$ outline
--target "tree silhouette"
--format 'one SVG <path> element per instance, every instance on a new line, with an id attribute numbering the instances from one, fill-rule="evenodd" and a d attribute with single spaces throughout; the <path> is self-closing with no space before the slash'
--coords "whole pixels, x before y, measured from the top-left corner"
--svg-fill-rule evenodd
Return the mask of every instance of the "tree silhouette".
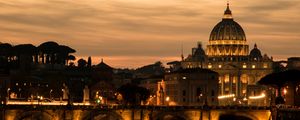
<path id="1" fill-rule="evenodd" d="M 87 66 L 87 61 L 81 58 L 82 59 L 80 59 L 77 61 L 78 65 L 79 68 L 83 68 Z"/>
<path id="2" fill-rule="evenodd" d="M 4 44 L 0 44 L 0 56 L 6 59 L 7 61 L 11 55 L 12 51 L 11 52 L 12 48 L 12 45 L 8 43 L 2 43 Z"/>
<path id="3" fill-rule="evenodd" d="M 77 51 L 66 45 L 60 45 L 55 42 L 51 41 L 47 41 L 49 42 L 42 43 L 42 44 L 38 46 L 38 49 L 40 54 L 40 58 L 42 58 L 42 63 L 45 64 L 60 64 L 67 65 L 68 63 L 70 53 L 74 53 Z"/>
<path id="4" fill-rule="evenodd" d="M 90 56 L 89 55 L 88 60 L 87 67 L 91 68 L 92 64 L 92 61 Z"/>
<path id="5" fill-rule="evenodd" d="M 12 55 L 12 48 L 13 48 L 11 44 L 7 43 L 2 43 L 4 44 L 0 44 L 0 64 L 1 68 L 3 68 L 5 73 L 8 73 L 9 71 L 10 66 L 9 61 L 11 60 L 10 58 Z"/>
<path id="6" fill-rule="evenodd" d="M 59 45 L 55 42 L 51 41 L 43 43 L 42 44 L 38 46 L 38 48 L 40 52 L 40 56 L 42 59 L 42 63 L 45 63 L 50 64 L 55 62 L 55 53 L 57 53 L 59 49 Z"/>
<path id="7" fill-rule="evenodd" d="M 76 58 L 74 55 L 69 55 L 67 59 L 67 64 L 69 64 L 69 61 L 73 61 L 77 59 Z"/>
<path id="8" fill-rule="evenodd" d="M 15 64 L 18 68 L 19 67 L 22 61 L 22 65 L 27 65 L 28 67 L 28 63 L 30 65 L 33 61 L 34 54 L 35 56 L 37 52 L 37 48 L 34 45 L 30 44 L 19 44 L 21 45 L 17 45 L 13 47 L 13 55 L 16 57 Z"/>
<path id="9" fill-rule="evenodd" d="M 150 91 L 148 89 L 141 87 L 138 86 L 134 84 L 126 84 L 122 86 L 117 90 L 120 94 L 121 94 L 126 105 L 127 104 L 136 105 L 140 105 L 141 101 L 146 101 L 150 96 Z"/>
<path id="10" fill-rule="evenodd" d="M 267 85 L 277 89 L 278 96 L 275 100 L 275 103 L 278 104 L 283 104 L 284 102 L 284 100 L 281 94 L 281 90 L 286 84 L 290 82 L 295 83 L 299 83 L 300 81 L 300 71 L 298 70 L 291 69 L 289 70 L 282 71 L 280 72 L 276 72 L 269 74 L 264 77 L 259 81 L 257 82 L 260 84 Z"/>
<path id="11" fill-rule="evenodd" d="M 65 65 L 66 65 L 66 62 L 67 64 L 69 59 L 68 58 L 70 53 L 75 53 L 76 51 L 68 46 L 62 45 L 60 45 L 59 48 L 60 49 L 56 52 L 58 52 L 57 59 L 57 63 L 61 63 Z"/>

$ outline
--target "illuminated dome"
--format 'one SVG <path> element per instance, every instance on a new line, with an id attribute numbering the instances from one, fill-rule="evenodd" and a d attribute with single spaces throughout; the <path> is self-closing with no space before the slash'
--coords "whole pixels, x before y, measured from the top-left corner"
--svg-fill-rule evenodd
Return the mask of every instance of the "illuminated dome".
<path id="1" fill-rule="evenodd" d="M 246 40 L 246 37 L 244 32 L 241 26 L 236 22 L 232 19 L 224 19 L 216 25 L 213 29 L 210 35 L 209 41 L 210 40 Z"/>
<path id="2" fill-rule="evenodd" d="M 246 37 L 244 31 L 240 25 L 236 22 L 233 19 L 231 10 L 229 8 L 229 4 L 227 4 L 227 8 L 224 13 L 224 16 L 221 22 L 218 23 L 213 29 L 210 35 L 209 41 L 210 40 L 246 40 Z"/>
<path id="3" fill-rule="evenodd" d="M 206 52 L 208 56 L 247 56 L 248 54 L 248 46 L 246 43 L 246 36 L 242 27 L 236 22 L 233 19 L 231 10 L 229 8 L 229 4 L 227 4 L 227 7 L 225 11 L 224 10 L 224 15 L 221 22 L 220 22 L 212 29 L 209 40 L 209 44 L 207 48 Z"/>

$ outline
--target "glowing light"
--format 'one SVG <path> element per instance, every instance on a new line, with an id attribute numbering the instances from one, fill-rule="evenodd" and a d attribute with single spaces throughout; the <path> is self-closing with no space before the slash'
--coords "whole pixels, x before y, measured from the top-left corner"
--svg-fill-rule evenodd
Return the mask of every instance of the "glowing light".
<path id="1" fill-rule="evenodd" d="M 283 92 L 285 96 L 287 93 L 287 89 L 284 89 Z"/>
<path id="2" fill-rule="evenodd" d="M 264 63 L 263 66 L 263 68 L 268 68 L 268 64 L 266 63 Z"/>
<path id="3" fill-rule="evenodd" d="M 166 99 L 167 102 L 171 99 L 167 96 Z"/>
<path id="4" fill-rule="evenodd" d="M 218 96 L 218 99 L 230 98 L 235 97 L 235 94 L 228 94 L 230 95 L 226 95 Z"/>
<path id="5" fill-rule="evenodd" d="M 212 68 L 212 65 L 208 65 L 208 68 Z"/>
<path id="6" fill-rule="evenodd" d="M 54 101 L 50 102 L 38 101 L 37 100 L 33 101 L 17 101 L 9 100 L 8 102 L 7 100 L 7 105 L 67 105 L 67 101 Z M 83 105 L 87 106 L 92 105 L 91 103 L 87 102 L 85 103 L 73 103 L 74 106 Z"/>
<path id="7" fill-rule="evenodd" d="M 263 92 L 261 95 L 257 96 L 249 96 L 249 99 L 258 99 L 265 98 L 265 94 Z"/>

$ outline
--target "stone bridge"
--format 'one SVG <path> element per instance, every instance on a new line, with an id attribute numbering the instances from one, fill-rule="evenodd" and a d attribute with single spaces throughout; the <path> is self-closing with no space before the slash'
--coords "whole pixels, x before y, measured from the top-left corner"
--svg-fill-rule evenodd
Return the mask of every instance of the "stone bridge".
<path id="1" fill-rule="evenodd" d="M 41 106 L 33 105 L 8 105 L 6 106 L 1 106 L 1 119 L 6 120 L 229 120 L 227 119 L 233 120 L 237 119 L 242 120 L 271 120 L 271 111 L 269 107 L 254 107 L 232 106 L 223 107 L 217 106 L 63 106 L 45 105 Z"/>

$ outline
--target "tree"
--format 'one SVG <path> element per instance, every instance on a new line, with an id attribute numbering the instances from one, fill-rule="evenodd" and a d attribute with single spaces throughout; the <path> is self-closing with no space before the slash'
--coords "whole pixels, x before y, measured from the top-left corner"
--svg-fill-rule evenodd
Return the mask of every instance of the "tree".
<path id="1" fill-rule="evenodd" d="M 134 84 L 126 84 L 122 86 L 116 91 L 121 94 L 123 98 L 125 103 L 127 104 L 136 105 L 140 105 L 141 101 L 145 101 L 144 102 L 150 97 L 150 91 L 148 89 L 141 87 L 138 86 Z"/>
<path id="2" fill-rule="evenodd" d="M 70 53 L 74 53 L 77 51 L 73 49 L 68 46 L 62 45 L 61 46 L 60 44 L 59 49 L 57 52 L 57 63 L 61 63 L 65 65 L 67 63 L 68 63 L 69 58 L 68 60 L 68 58 Z"/>
<path id="3" fill-rule="evenodd" d="M 69 61 L 73 61 L 77 59 L 76 58 L 74 55 L 69 55 L 67 59 L 68 62 L 66 63 L 69 64 Z"/>
<path id="4" fill-rule="evenodd" d="M 11 61 L 10 57 L 12 56 L 12 48 L 13 48 L 11 44 L 7 43 L 2 43 L 4 44 L 0 44 L 0 66 L 4 68 L 5 69 L 5 73 L 8 73 L 9 71 L 10 66 L 9 63 L 10 59 Z"/>
<path id="5" fill-rule="evenodd" d="M 92 65 L 92 61 L 90 56 L 89 55 L 88 60 L 88 61 L 87 65 L 90 69 Z"/>
<path id="6" fill-rule="evenodd" d="M 275 103 L 278 104 L 283 104 L 284 102 L 284 100 L 281 94 L 281 90 L 286 84 L 290 82 L 295 83 L 299 83 L 300 81 L 300 70 L 296 70 L 290 69 L 291 70 L 287 70 L 279 72 L 275 72 L 267 75 L 262 78 L 258 83 L 263 85 L 267 85 L 277 89 L 278 96 L 275 100 Z"/>
<path id="7" fill-rule="evenodd" d="M 54 63 L 55 59 L 55 55 L 59 49 L 59 45 L 56 42 L 50 41 L 43 43 L 42 44 L 38 46 L 38 49 L 40 53 L 40 57 L 42 58 L 42 63 L 48 63 L 46 64 Z"/>
<path id="8" fill-rule="evenodd" d="M 23 65 L 27 65 L 33 62 L 33 55 L 34 57 L 37 53 L 37 48 L 31 44 L 19 44 L 21 45 L 17 45 L 13 47 L 13 55 L 17 57 L 16 58 L 15 65 L 18 66 L 20 65 L 20 62 L 25 62 L 21 64 Z"/>
<path id="9" fill-rule="evenodd" d="M 11 57 L 12 49 L 13 48 L 11 44 L 7 43 L 2 43 L 4 44 L 0 44 L 0 56 L 3 57 L 8 60 L 9 58 L 10 55 Z"/>
<path id="10" fill-rule="evenodd" d="M 78 65 L 79 68 L 83 68 L 86 67 L 87 63 L 86 60 L 85 60 L 81 58 L 82 59 L 80 59 L 77 61 Z"/>

